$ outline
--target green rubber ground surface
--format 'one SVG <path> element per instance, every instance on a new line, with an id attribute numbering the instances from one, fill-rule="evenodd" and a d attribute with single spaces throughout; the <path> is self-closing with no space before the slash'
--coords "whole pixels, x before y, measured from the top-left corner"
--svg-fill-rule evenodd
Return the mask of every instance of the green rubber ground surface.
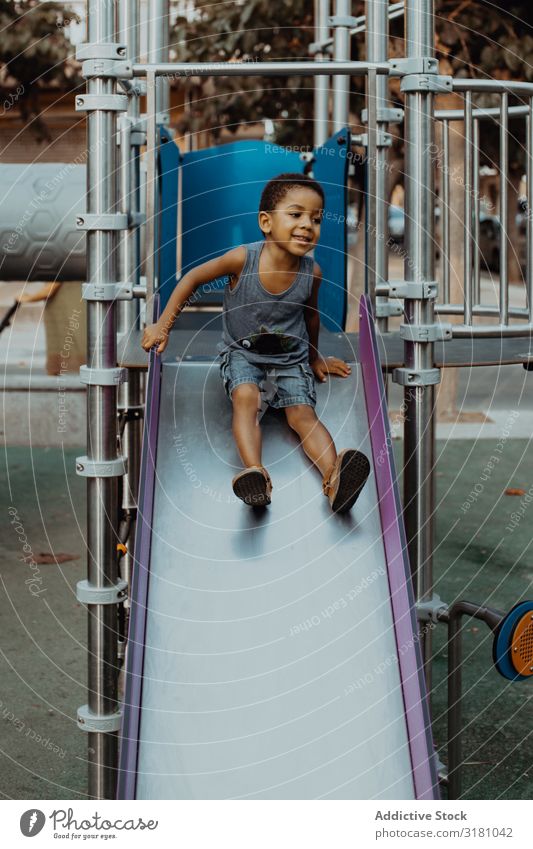
<path id="1" fill-rule="evenodd" d="M 74 457 L 84 451 L 11 448 L 2 457 L 0 603 L 0 795 L 5 799 L 86 799 L 86 738 L 76 727 L 76 708 L 86 702 L 86 614 L 75 598 L 75 583 L 85 576 L 85 481 L 74 473 Z M 530 495 L 504 495 L 506 487 L 527 492 L 533 485 L 533 450 L 526 440 L 506 440 L 499 444 L 495 441 L 438 443 L 437 543 L 435 561 L 435 591 L 448 602 L 464 598 L 507 610 L 522 598 L 533 597 L 533 567 L 531 547 L 533 520 L 533 487 Z M 464 620 L 465 761 L 464 798 L 531 798 L 533 794 L 533 681 L 512 685 L 500 677 L 491 664 L 492 636 L 483 623 Z M 446 628 L 438 626 L 432 633 L 435 650 L 432 707 L 435 739 L 442 761 L 446 763 Z M 51 552 L 64 561 L 60 564 L 43 562 Z"/>

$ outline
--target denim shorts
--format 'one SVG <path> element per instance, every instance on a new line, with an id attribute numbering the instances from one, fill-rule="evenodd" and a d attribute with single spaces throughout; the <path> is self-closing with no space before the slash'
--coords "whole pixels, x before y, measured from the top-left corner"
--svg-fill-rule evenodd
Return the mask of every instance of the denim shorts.
<path id="1" fill-rule="evenodd" d="M 251 383 L 256 385 L 260 388 L 263 399 L 272 407 L 278 409 L 302 404 L 315 407 L 316 399 L 314 375 L 308 363 L 276 367 L 269 364 L 257 365 L 250 363 L 244 355 L 238 351 L 230 351 L 223 354 L 220 369 L 226 393 L 230 399 L 235 388 L 240 384 Z"/>

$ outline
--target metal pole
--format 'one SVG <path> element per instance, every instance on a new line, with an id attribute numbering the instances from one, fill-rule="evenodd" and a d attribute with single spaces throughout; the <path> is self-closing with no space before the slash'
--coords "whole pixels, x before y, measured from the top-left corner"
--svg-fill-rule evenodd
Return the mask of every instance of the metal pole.
<path id="1" fill-rule="evenodd" d="M 464 222 L 465 232 L 464 255 L 463 291 L 464 303 L 464 324 L 472 324 L 472 315 L 473 253 L 473 235 L 472 231 L 473 215 L 473 128 L 472 105 L 472 92 L 465 92 L 465 122 L 464 126 L 465 138 L 464 183 Z"/>
<path id="2" fill-rule="evenodd" d="M 299 61 L 291 62 L 262 62 L 260 68 L 260 76 L 313 76 L 317 75 L 350 76 L 365 76 L 369 70 L 374 70 L 379 74 L 389 75 L 391 70 L 388 63 L 373 63 L 358 61 L 328 61 L 321 63 L 316 63 L 309 61 Z M 209 62 L 196 64 L 168 62 L 166 63 L 134 64 L 132 69 L 134 77 L 146 77 L 150 74 L 157 76 L 190 77 L 192 66 L 194 69 L 194 76 L 205 77 L 235 77 L 258 76 L 258 64 L 242 62 Z"/>
<path id="3" fill-rule="evenodd" d="M 129 228 L 119 232 L 118 247 L 118 276 L 121 281 L 140 286 L 140 237 L 139 224 L 140 204 L 140 145 L 144 135 L 139 131 L 140 99 L 134 92 L 129 98 L 127 115 L 120 118 L 119 210 L 129 216 Z M 121 384 L 118 389 L 118 410 L 123 420 L 122 441 L 123 453 L 127 461 L 127 472 L 123 479 L 122 498 L 122 509 L 125 516 L 131 518 L 126 554 L 121 560 L 121 575 L 130 587 L 134 556 L 135 527 L 142 435 L 143 387 L 144 374 L 137 370 L 128 369 L 127 382 Z M 118 41 L 127 45 L 127 58 L 134 62 L 139 61 L 140 45 L 139 12 L 138 0 L 121 0 L 118 11 Z M 124 339 L 131 331 L 140 328 L 138 300 L 119 301 L 117 312 L 117 331 Z"/>
<path id="4" fill-rule="evenodd" d="M 530 325 L 533 321 L 533 211 L 533 102 L 533 97 L 529 97 L 529 113 L 527 117 L 526 130 L 527 135 L 526 146 L 526 168 L 527 190 L 527 209 L 526 230 L 527 252 L 526 285 L 526 299 Z"/>
<path id="5" fill-rule="evenodd" d="M 116 347 L 115 304 L 113 300 L 88 300 L 88 367 L 91 376 L 87 386 L 87 456 L 78 459 L 77 471 L 87 477 L 87 521 L 88 591 L 101 595 L 101 603 L 88 603 L 88 707 L 79 709 L 78 718 L 80 726 L 89 729 L 88 744 L 89 795 L 98 798 L 114 798 L 118 747 L 117 670 L 117 604 L 104 599 L 117 584 L 117 563 L 116 550 L 118 477 L 124 473 L 117 452 L 117 388 L 112 379 L 106 383 L 105 371 L 111 377 L 116 371 Z M 116 143 L 117 113 L 96 107 L 87 113 L 88 158 L 87 169 L 87 215 L 113 216 L 116 212 Z M 105 229 L 96 221 L 87 232 L 87 282 L 102 287 L 117 281 L 115 229 Z M 95 45 L 113 43 L 115 34 L 114 4 L 88 3 L 88 41 Z M 116 94 L 116 79 L 102 76 L 89 79 L 87 89 L 92 96 L 112 95 Z"/>
<path id="6" fill-rule="evenodd" d="M 509 176 L 508 165 L 508 147 L 509 143 L 508 122 L 508 92 L 503 92 L 501 96 L 500 129 L 500 283 L 499 292 L 500 322 L 502 326 L 508 323 L 509 296 L 508 285 L 508 180 Z"/>
<path id="7" fill-rule="evenodd" d="M 434 368 L 434 342 L 404 340 L 404 368 L 394 373 L 404 386 L 405 427 L 404 452 L 404 506 L 409 553 L 417 601 L 426 601 L 432 597 L 433 583 L 432 559 L 433 555 L 435 491 L 434 464 L 435 449 L 434 418 L 434 384 L 440 380 L 440 372 Z M 431 152 L 434 148 L 433 94 L 422 89 L 405 93 L 405 136 L 406 158 L 405 164 L 406 252 L 404 275 L 407 282 L 421 283 L 435 280 L 434 249 L 434 173 Z M 434 17 L 432 0 L 407 0 L 405 5 L 407 58 L 434 57 Z M 408 325 L 426 326 L 435 324 L 433 299 L 420 297 L 405 299 L 405 312 Z M 429 633 L 422 637 L 422 653 L 425 661 L 429 688 L 431 642 Z"/>
<path id="8" fill-rule="evenodd" d="M 314 81 L 314 146 L 319 147 L 327 140 L 329 133 L 329 104 L 330 78 L 326 76 L 315 76 Z M 329 29 L 328 24 L 330 0 L 315 0 L 314 7 L 315 35 L 315 41 L 322 43 L 328 36 Z M 321 51 L 315 54 L 315 62 L 320 62 L 327 59 L 327 54 Z"/>
<path id="9" fill-rule="evenodd" d="M 351 0 L 335 0 L 335 15 L 333 19 L 334 33 L 334 58 L 336 62 L 350 60 L 350 26 L 348 22 L 351 15 Z M 349 108 L 350 76 L 342 76 L 335 76 L 333 83 L 333 131 L 338 132 L 349 124 Z"/>
<path id="10" fill-rule="evenodd" d="M 146 156 L 146 225 L 145 229 L 146 237 L 146 245 L 145 264 L 147 282 L 146 301 L 147 316 L 150 316 L 153 308 L 153 297 L 157 288 L 157 267 L 155 247 L 156 239 L 157 187 L 156 183 L 157 169 L 157 110 L 157 91 L 156 87 L 157 79 L 154 72 L 149 72 L 147 76 L 147 103 L 146 126 L 147 135 Z"/>
<path id="11" fill-rule="evenodd" d="M 148 63 L 168 62 L 169 27 L 169 0 L 149 0 L 148 39 Z M 169 80 L 161 78 L 156 81 L 156 101 L 157 123 L 168 125 L 169 121 L 170 97 L 170 87 Z"/>
<path id="12" fill-rule="evenodd" d="M 442 120 L 443 170 L 441 174 L 442 186 L 442 201 L 441 210 L 442 232 L 442 246 L 443 294 L 442 300 L 447 305 L 450 301 L 450 266 L 451 262 L 450 255 L 450 159 L 449 136 L 449 120 Z"/>
<path id="13" fill-rule="evenodd" d="M 473 200 L 474 219 L 473 226 L 473 248 L 474 252 L 473 263 L 473 301 L 475 306 L 479 305 L 481 300 L 480 273 L 480 251 L 479 247 L 480 237 L 480 195 L 479 172 L 480 165 L 479 142 L 479 119 L 474 118 L 473 125 L 473 191 L 474 195 Z"/>
<path id="14" fill-rule="evenodd" d="M 369 74 L 368 99 L 368 166 L 370 170 L 374 169 L 375 175 L 371 181 L 369 172 L 369 190 L 371 182 L 373 191 L 367 193 L 367 226 L 370 240 L 374 241 L 373 254 L 374 265 L 372 285 L 370 291 L 373 303 L 375 287 L 388 282 L 388 243 L 387 148 L 380 143 L 381 137 L 388 129 L 388 122 L 383 119 L 383 111 L 388 107 L 388 81 L 385 77 Z M 389 29 L 388 22 L 388 0 L 366 0 L 365 6 L 367 27 L 366 32 L 366 59 L 371 62 L 387 61 Z M 376 304 L 377 326 L 380 332 L 386 332 L 388 328 L 387 308 L 388 298 L 378 298 Z M 370 112 L 372 105 L 375 110 L 375 132 L 371 132 Z M 375 104 L 370 103 L 371 91 L 370 81 L 375 81 Z"/>
<path id="15" fill-rule="evenodd" d="M 462 791 L 461 775 L 462 759 L 462 619 L 464 614 L 485 622 L 491 630 L 495 630 L 502 618 L 503 613 L 494 609 L 466 601 L 460 601 L 455 603 L 446 611 L 439 615 L 440 620 L 448 623 L 448 710 L 447 714 L 448 724 L 448 799 L 459 799 Z"/>

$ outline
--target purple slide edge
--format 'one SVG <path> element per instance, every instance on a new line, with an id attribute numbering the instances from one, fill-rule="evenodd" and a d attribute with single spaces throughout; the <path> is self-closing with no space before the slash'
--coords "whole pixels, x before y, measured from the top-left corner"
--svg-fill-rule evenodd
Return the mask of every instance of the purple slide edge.
<path id="1" fill-rule="evenodd" d="M 380 514 L 387 567 L 402 689 L 416 798 L 422 800 L 440 799 L 430 720 L 421 654 L 418 644 L 414 637 L 418 631 L 404 525 L 401 510 L 401 503 L 397 484 L 383 380 L 370 299 L 365 294 L 360 301 L 359 354 L 362 373 Z"/>

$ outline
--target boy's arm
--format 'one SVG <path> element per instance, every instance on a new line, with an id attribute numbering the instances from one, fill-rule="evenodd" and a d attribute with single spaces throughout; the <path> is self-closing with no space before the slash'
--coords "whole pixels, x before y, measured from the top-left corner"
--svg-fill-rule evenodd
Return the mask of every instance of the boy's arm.
<path id="1" fill-rule="evenodd" d="M 334 357 L 323 358 L 318 351 L 318 344 L 320 324 L 320 316 L 318 306 L 318 295 L 322 277 L 320 267 L 315 263 L 313 272 L 314 276 L 311 295 L 306 305 L 304 314 L 309 340 L 309 363 L 317 379 L 324 382 L 328 373 L 344 377 L 348 377 L 351 372 L 350 366 L 341 359 Z"/>
<path id="2" fill-rule="evenodd" d="M 20 304 L 37 302 L 51 299 L 58 291 L 62 284 L 58 282 L 45 283 L 37 292 L 29 294 L 21 294 L 16 299 Z"/>
<path id="3" fill-rule="evenodd" d="M 230 251 L 219 257 L 197 266 L 184 275 L 173 291 L 165 308 L 157 322 L 146 327 L 141 344 L 145 350 L 150 350 L 153 346 L 158 345 L 157 351 L 158 355 L 164 351 L 168 343 L 168 336 L 177 317 L 197 288 L 203 284 L 220 277 L 231 275 L 240 276 L 246 257 L 246 249 L 241 246 Z"/>

